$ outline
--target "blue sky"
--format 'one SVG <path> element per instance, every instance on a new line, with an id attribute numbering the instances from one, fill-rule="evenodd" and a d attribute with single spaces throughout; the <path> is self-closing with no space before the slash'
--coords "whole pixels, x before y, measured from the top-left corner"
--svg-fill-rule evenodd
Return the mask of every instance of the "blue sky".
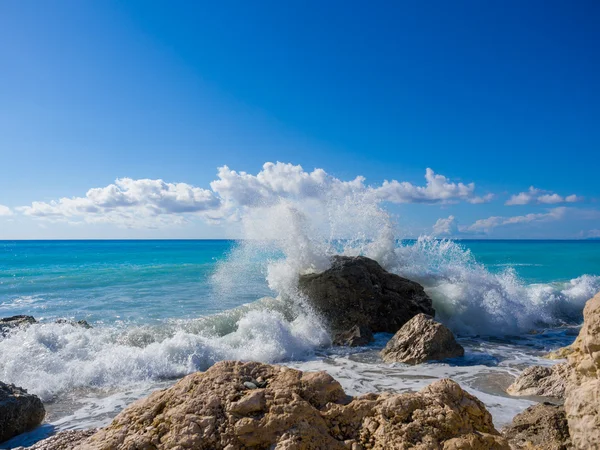
<path id="1" fill-rule="evenodd" d="M 407 236 L 435 231 L 439 236 L 510 238 L 567 238 L 600 236 L 597 169 L 600 158 L 600 4 L 596 2 L 511 1 L 501 2 L 238 2 L 68 1 L 44 2 L 4 0 L 0 10 L 0 238 L 225 237 L 237 233 L 231 210 L 252 207 L 239 196 L 261 183 L 261 196 L 311 196 L 310 182 L 328 187 L 363 176 L 362 190 L 370 189 L 398 217 Z M 228 166 L 229 185 L 213 189 L 219 167 Z M 427 167 L 445 177 L 438 188 L 424 179 Z M 301 165 L 303 172 L 280 164 L 262 169 L 266 162 Z M 295 179 L 302 186 L 276 184 L 276 180 Z M 382 187 L 384 180 L 398 180 L 398 186 Z M 248 173 L 246 178 L 232 176 L 233 171 Z M 312 170 L 326 170 L 325 179 Z M 132 182 L 114 184 L 123 177 Z"/>

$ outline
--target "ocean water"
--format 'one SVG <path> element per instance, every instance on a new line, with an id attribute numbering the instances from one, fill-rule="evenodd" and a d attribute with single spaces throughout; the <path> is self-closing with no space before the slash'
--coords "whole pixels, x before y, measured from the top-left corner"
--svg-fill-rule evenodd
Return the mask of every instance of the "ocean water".
<path id="1" fill-rule="evenodd" d="M 40 323 L 0 338 L 0 380 L 22 386 L 43 398 L 48 411 L 47 426 L 4 444 L 4 448 L 28 444 L 56 430 L 100 426 L 109 422 L 124 406 L 156 389 L 169 386 L 182 376 L 228 358 L 287 364 L 305 370 L 328 370 L 350 394 L 387 390 L 402 392 L 418 389 L 441 377 L 452 377 L 487 404 L 498 427 L 508 422 L 535 399 L 509 397 L 503 391 L 517 373 L 530 364 L 554 364 L 540 357 L 545 352 L 572 342 L 578 330 L 584 302 L 600 290 L 600 241 L 447 241 L 423 237 L 416 240 L 401 240 L 396 229 L 387 225 L 387 216 L 378 209 L 354 220 L 355 229 L 339 231 L 339 223 L 317 224 L 293 207 L 278 205 L 269 217 L 269 226 L 253 219 L 246 224 L 247 239 L 239 241 L 215 240 L 147 241 L 0 241 L 0 317 L 22 314 L 33 315 Z M 438 319 L 450 326 L 467 350 L 465 358 L 410 367 L 402 364 L 384 364 L 376 354 L 391 336 L 380 334 L 371 346 L 357 349 L 333 348 L 320 318 L 314 316 L 294 288 L 298 274 L 326 269 L 331 254 L 364 254 L 378 260 L 386 269 L 422 283 L 434 301 Z M 91 329 L 55 323 L 58 318 L 89 321 Z M 332 229 L 349 238 L 331 240 Z"/>

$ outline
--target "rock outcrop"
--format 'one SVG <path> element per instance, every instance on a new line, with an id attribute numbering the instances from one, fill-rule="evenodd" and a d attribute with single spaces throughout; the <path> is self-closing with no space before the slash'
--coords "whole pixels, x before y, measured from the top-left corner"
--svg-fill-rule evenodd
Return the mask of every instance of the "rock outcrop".
<path id="1" fill-rule="evenodd" d="M 36 396 L 32 394 L 28 394 L 26 390 L 18 387 L 0 382 L 0 442 L 5 441 L 19 434 L 32 429 L 40 424 L 43 420 L 45 416 L 45 409 L 40 399 Z"/>
<path id="2" fill-rule="evenodd" d="M 511 424 L 502 430 L 503 434 L 508 440 L 512 449 L 545 450 L 569 450 L 573 448 L 571 443 L 567 421 L 563 406 L 546 403 L 541 403 L 530 407 L 514 418 Z"/>
<path id="3" fill-rule="evenodd" d="M 305 373 L 289 368 L 253 362 L 224 361 L 216 364 L 205 372 L 189 375 L 167 390 L 159 391 L 125 409 L 111 424 L 74 447 L 79 450 L 184 449 L 210 450 L 265 449 L 290 450 L 331 449 L 335 450 L 396 449 L 509 449 L 507 442 L 494 428 L 491 416 L 480 401 L 460 388 L 459 384 L 447 379 L 438 381 L 416 393 L 392 394 L 368 394 L 353 398 L 346 395 L 338 382 L 325 372 Z"/>
<path id="4" fill-rule="evenodd" d="M 571 352 L 568 357 L 568 361 L 571 368 L 571 374 L 566 392 L 565 409 L 572 441 L 575 447 L 579 449 L 600 449 L 600 293 L 587 302 L 584 311 L 584 323 L 576 340 L 571 347 Z"/>
<path id="5" fill-rule="evenodd" d="M 18 315 L 0 319 L 0 335 L 4 336 L 8 332 L 13 329 L 25 327 L 37 322 L 35 318 L 31 316 L 23 315 Z"/>
<path id="6" fill-rule="evenodd" d="M 442 324 L 438 323 L 430 316 L 423 314 L 418 314 L 407 322 L 392 338 L 380 354 L 385 362 L 401 362 L 409 364 L 419 364 L 431 360 L 440 360 L 448 358 L 464 356 L 464 348 L 458 343 L 450 330 Z"/>
<path id="7" fill-rule="evenodd" d="M 532 366 L 525 369 L 507 389 L 507 393 L 516 396 L 540 396 L 564 399 L 566 385 L 569 377 L 569 364 L 565 362 L 550 367 L 540 366 Z"/>
<path id="8" fill-rule="evenodd" d="M 334 342 L 338 341 L 337 334 L 345 333 L 357 326 L 369 329 L 372 333 L 381 332 L 394 333 L 413 317 L 420 313 L 435 315 L 431 300 L 424 291 L 423 287 L 417 283 L 385 271 L 376 261 L 361 256 L 355 257 L 333 256 L 331 267 L 322 273 L 302 275 L 299 280 L 299 289 L 306 296 L 313 307 L 324 319 L 329 326 L 332 333 Z"/>

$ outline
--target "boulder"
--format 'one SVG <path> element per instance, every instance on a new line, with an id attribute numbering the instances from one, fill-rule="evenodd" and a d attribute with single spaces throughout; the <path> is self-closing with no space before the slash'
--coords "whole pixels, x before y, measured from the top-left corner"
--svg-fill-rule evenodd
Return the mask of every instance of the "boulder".
<path id="1" fill-rule="evenodd" d="M 331 267 L 322 273 L 301 275 L 299 279 L 299 291 L 305 295 L 312 306 L 323 318 L 330 328 L 334 342 L 338 342 L 337 334 L 349 332 L 355 326 L 368 328 L 372 333 L 383 332 L 394 333 L 415 315 L 423 313 L 433 316 L 435 312 L 430 299 L 419 284 L 386 271 L 374 260 L 361 256 L 355 257 L 333 256 Z"/>
<path id="2" fill-rule="evenodd" d="M 42 422 L 45 416 L 45 409 L 40 399 L 36 396 L 32 394 L 28 394 L 26 390 L 18 387 L 0 382 L 0 442 L 3 442 L 17 435 L 34 428 Z"/>
<path id="3" fill-rule="evenodd" d="M 25 315 L 18 315 L 0 319 L 0 335 L 4 336 L 11 330 L 15 328 L 20 328 L 28 326 L 37 322 L 35 318 L 31 316 Z"/>
<path id="4" fill-rule="evenodd" d="M 550 367 L 540 366 L 532 366 L 525 369 L 507 389 L 508 394 L 516 396 L 540 396 L 558 398 L 562 399 L 565 394 L 565 389 L 569 376 L 569 365 L 565 362 Z"/>
<path id="5" fill-rule="evenodd" d="M 541 403 L 530 407 L 513 419 L 512 423 L 502 430 L 504 437 L 508 439 L 509 443 L 513 449 L 564 450 L 568 450 L 573 448 L 571 442 L 564 407 L 560 405 L 554 405 L 550 403 Z"/>
<path id="6" fill-rule="evenodd" d="M 576 341 L 571 345 L 571 352 L 568 357 L 571 373 L 566 392 L 565 408 L 572 442 L 577 449 L 600 449 L 600 293 L 587 302 L 583 312 L 584 322 Z"/>
<path id="7" fill-rule="evenodd" d="M 222 361 L 216 364 L 205 372 L 189 375 L 170 388 L 156 392 L 130 406 L 117 416 L 110 425 L 73 447 L 79 450 L 171 449 L 224 450 L 251 449 L 304 450 L 319 449 L 347 450 L 352 449 L 400 449 L 407 448 L 438 449 L 509 450 L 507 442 L 494 428 L 491 416 L 482 403 L 451 380 L 446 379 L 435 382 L 417 393 L 391 394 L 368 394 L 354 398 L 347 396 L 338 382 L 325 372 L 305 373 L 289 368 L 253 362 Z M 263 387 L 247 388 L 244 383 L 259 381 Z"/>
<path id="8" fill-rule="evenodd" d="M 464 356 L 464 348 L 458 343 L 450 330 L 442 324 L 438 323 L 430 316 L 423 314 L 418 314 L 407 322 L 392 338 L 380 354 L 385 362 L 401 362 L 409 364 L 419 364 L 429 360 L 440 360 L 448 358 Z"/>

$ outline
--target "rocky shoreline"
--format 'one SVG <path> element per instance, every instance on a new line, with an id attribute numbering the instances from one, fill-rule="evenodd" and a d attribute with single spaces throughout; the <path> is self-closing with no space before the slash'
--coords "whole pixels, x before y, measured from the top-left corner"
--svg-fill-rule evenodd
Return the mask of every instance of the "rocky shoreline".
<path id="1" fill-rule="evenodd" d="M 547 397 L 549 401 L 532 406 L 514 418 L 513 422 L 499 431 L 493 425 L 491 415 L 480 401 L 449 379 L 437 381 L 415 393 L 372 393 L 353 397 L 347 396 L 340 384 L 325 372 L 305 372 L 286 367 L 255 362 L 221 361 L 206 371 L 188 375 L 169 389 L 158 391 L 126 408 L 106 427 L 97 430 L 63 431 L 28 448 L 36 450 L 215 449 L 316 449 L 327 448 L 356 450 L 417 448 L 426 449 L 527 449 L 556 450 L 600 448 L 600 297 L 600 293 L 586 303 L 582 330 L 572 346 L 554 354 L 569 360 L 550 367 L 534 366 L 525 370 L 507 390 L 510 395 Z M 385 361 L 413 364 L 464 356 L 464 350 L 445 326 L 435 321 L 432 301 L 417 283 L 387 272 L 369 258 L 336 256 L 326 272 L 300 277 L 299 290 L 309 303 L 325 320 L 335 345 L 366 345 L 376 332 L 396 333 L 380 354 Z M 20 414 L 21 428 L 10 428 L 9 420 L 0 421 L 0 442 L 37 425 L 43 420 L 43 404 L 37 399 L 42 409 Z M 17 397 L 33 403 L 30 395 L 13 386 L 13 397 L 0 399 L 0 417 L 13 417 L 4 413 Z M 0 321 L 2 333 L 36 322 L 27 315 Z"/>

